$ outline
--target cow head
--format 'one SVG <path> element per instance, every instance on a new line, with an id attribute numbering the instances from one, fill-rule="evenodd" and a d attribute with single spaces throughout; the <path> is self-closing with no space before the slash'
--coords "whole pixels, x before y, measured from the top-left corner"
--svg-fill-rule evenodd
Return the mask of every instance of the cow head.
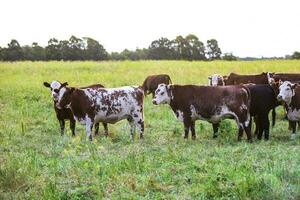
<path id="1" fill-rule="evenodd" d="M 288 104 L 288 106 L 291 102 L 292 98 L 295 94 L 295 88 L 297 85 L 298 84 L 293 84 L 289 81 L 287 81 L 281 82 L 280 80 L 279 86 L 280 84 L 279 89 L 279 93 L 277 97 L 278 101 L 284 102 Z"/>
<path id="2" fill-rule="evenodd" d="M 160 83 L 155 91 L 155 95 L 152 101 L 155 105 L 168 103 L 169 104 L 171 100 L 172 96 L 171 98 L 171 85 L 161 84 Z"/>
<path id="3" fill-rule="evenodd" d="M 50 84 L 47 82 L 45 82 L 43 83 L 45 87 L 46 87 L 50 88 L 52 97 L 55 103 L 58 102 L 59 98 L 59 94 L 61 89 L 69 84 L 67 82 L 63 83 L 58 82 L 60 81 L 55 81 L 55 80 L 50 83 L 52 84 Z"/>
<path id="4" fill-rule="evenodd" d="M 228 82 L 228 78 L 230 77 L 226 76 L 223 76 L 223 81 L 224 85 L 229 85 Z"/>
<path id="5" fill-rule="evenodd" d="M 60 89 L 59 93 L 58 102 L 57 100 L 56 107 L 60 109 L 64 108 L 68 108 L 69 103 L 70 105 L 71 100 L 71 96 L 73 92 L 76 89 L 72 87 L 68 87 L 64 86 Z"/>
<path id="6" fill-rule="evenodd" d="M 266 73 L 268 81 L 268 82 L 270 85 L 274 83 L 275 81 L 274 77 L 273 77 L 275 73 L 268 72 Z"/>
<path id="7" fill-rule="evenodd" d="M 218 74 L 213 74 L 213 75 L 208 77 L 209 81 L 209 85 L 212 86 L 221 86 L 219 85 L 223 86 L 225 85 L 224 80 L 222 76 Z"/>

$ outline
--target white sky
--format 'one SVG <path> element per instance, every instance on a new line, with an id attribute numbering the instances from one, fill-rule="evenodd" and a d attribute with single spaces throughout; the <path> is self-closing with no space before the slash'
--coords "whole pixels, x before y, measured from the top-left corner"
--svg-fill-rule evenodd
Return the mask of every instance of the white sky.
<path id="1" fill-rule="evenodd" d="M 79 37 L 89 36 L 99 41 L 109 51 L 121 51 L 126 48 L 133 50 L 137 47 L 141 48 L 148 47 L 151 41 L 163 36 L 173 40 L 179 34 L 186 36 L 189 32 L 197 35 L 202 42 L 212 38 L 217 39 L 223 52 L 231 52 L 235 55 L 243 57 L 248 56 L 283 56 L 297 50 L 300 51 L 300 0 L 171 0 L 0 0 L 0 45 L 5 46 L 13 38 L 18 40 L 21 45 L 30 44 L 35 41 L 44 46 L 52 36 L 58 39 L 68 39 L 72 35 Z"/>

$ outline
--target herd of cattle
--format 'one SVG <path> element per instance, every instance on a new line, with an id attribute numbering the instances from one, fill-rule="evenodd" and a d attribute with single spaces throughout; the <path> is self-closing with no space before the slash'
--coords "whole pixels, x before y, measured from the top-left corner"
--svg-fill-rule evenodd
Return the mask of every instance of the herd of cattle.
<path id="1" fill-rule="evenodd" d="M 137 128 L 140 134 L 140 138 L 143 138 L 144 130 L 144 95 L 151 94 L 153 98 L 152 102 L 156 105 L 161 104 L 169 104 L 179 121 L 183 122 L 184 126 L 184 138 L 188 138 L 190 130 L 192 134 L 192 139 L 196 139 L 195 128 L 195 121 L 199 119 L 212 123 L 213 129 L 213 136 L 217 138 L 218 132 L 219 124 L 222 119 L 227 118 L 235 120 L 238 127 L 238 140 L 240 140 L 245 130 L 249 142 L 252 142 L 251 126 L 253 117 L 256 125 L 255 134 L 259 140 L 264 135 L 265 140 L 269 140 L 269 113 L 272 109 L 272 124 L 274 127 L 276 116 L 275 108 L 280 105 L 284 106 L 289 124 L 289 128 L 293 130 L 291 137 L 295 139 L 296 129 L 296 123 L 300 121 L 300 86 L 297 87 L 300 78 L 300 74 L 276 73 L 268 73 L 270 72 L 256 75 L 240 75 L 232 73 L 228 76 L 223 76 L 216 74 L 209 77 L 209 86 L 189 85 L 173 85 L 169 76 L 165 74 L 148 76 L 145 80 L 142 86 L 128 86 L 116 88 L 105 88 L 102 84 L 97 84 L 79 88 L 69 87 L 67 82 L 63 83 L 56 81 L 50 83 L 44 82 L 44 86 L 50 88 L 54 104 L 54 108 L 61 127 L 61 134 L 64 135 L 65 124 L 65 120 L 70 120 L 70 127 L 73 135 L 75 135 L 75 121 L 85 124 L 87 137 L 92 141 L 92 128 L 95 127 L 95 136 L 99 132 L 99 122 L 103 123 L 106 137 L 108 133 L 107 123 L 115 123 L 123 119 L 127 119 L 131 128 L 130 132 L 133 140 L 135 129 Z"/>

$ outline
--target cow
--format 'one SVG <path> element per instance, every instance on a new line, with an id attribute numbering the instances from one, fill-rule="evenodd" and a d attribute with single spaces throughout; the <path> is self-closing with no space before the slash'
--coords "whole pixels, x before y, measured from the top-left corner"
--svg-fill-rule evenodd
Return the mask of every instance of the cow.
<path id="1" fill-rule="evenodd" d="M 209 81 L 209 85 L 212 86 L 223 86 L 225 85 L 224 78 L 226 79 L 228 77 L 224 77 L 218 74 L 214 74 L 208 77 Z"/>
<path id="2" fill-rule="evenodd" d="M 231 85 L 240 84 L 245 84 L 245 86 L 249 87 L 251 94 L 254 93 L 254 95 L 251 95 L 251 101 L 250 112 L 252 117 L 254 117 L 255 125 L 256 123 L 255 135 L 257 135 L 258 139 L 261 139 L 263 132 L 266 140 L 270 139 L 269 138 L 269 123 L 268 114 L 271 108 L 272 110 L 272 126 L 276 125 L 275 124 L 276 115 L 275 108 L 280 104 L 276 99 L 276 95 L 274 83 L 271 80 L 273 73 L 266 72 L 268 73 L 263 73 L 259 75 L 239 75 L 232 73 L 227 77 L 222 77 L 221 75 L 215 74 L 211 76 L 211 80 L 210 85 L 213 86 Z M 217 137 L 218 124 L 213 124 L 214 133 L 214 137 Z M 264 84 L 255 85 L 259 83 L 266 83 Z"/>
<path id="3" fill-rule="evenodd" d="M 296 137 L 296 123 L 300 121 L 300 88 L 298 84 L 293 83 L 289 81 L 283 81 L 285 82 L 280 82 L 279 91 L 279 95 L 278 93 L 277 99 L 285 104 L 286 111 L 287 113 L 287 117 L 290 122 L 290 123 L 292 130 L 291 139 L 295 139 Z"/>
<path id="4" fill-rule="evenodd" d="M 273 73 L 271 77 L 271 82 L 275 82 L 275 83 L 280 81 L 284 81 L 299 82 L 300 80 L 300 74 L 294 73 Z"/>
<path id="5" fill-rule="evenodd" d="M 61 131 L 61 135 L 64 135 L 65 125 L 65 120 L 69 120 L 70 122 L 70 128 L 72 132 L 72 136 L 75 136 L 75 128 L 76 122 L 74 118 L 73 114 L 70 108 L 63 108 L 59 109 L 56 105 L 56 104 L 58 100 L 58 93 L 62 85 L 68 85 L 68 83 L 67 82 L 63 83 L 63 84 L 58 81 L 52 81 L 51 84 L 47 82 L 44 82 L 43 85 L 48 88 L 50 88 L 52 97 L 53 99 L 55 113 L 60 125 Z M 95 85 L 90 85 L 85 87 L 81 87 L 82 89 L 91 88 L 103 88 L 104 86 L 100 84 L 93 84 Z M 107 137 L 108 135 L 108 130 L 107 123 L 103 123 L 105 134 Z M 99 129 L 99 123 L 95 123 L 95 135 L 98 135 Z"/>
<path id="6" fill-rule="evenodd" d="M 145 95 L 152 94 L 152 98 L 154 98 L 155 91 L 158 85 L 162 83 L 167 84 L 167 85 L 172 83 L 170 76 L 166 74 L 159 74 L 157 75 L 151 75 L 147 77 L 144 81 L 142 85 L 142 87 L 145 93 Z"/>
<path id="7" fill-rule="evenodd" d="M 224 81 L 225 85 L 230 85 L 245 84 L 249 83 L 260 84 L 269 84 L 270 82 L 270 73 L 263 72 L 263 73 L 255 75 L 241 75 L 234 73 L 230 73 L 230 75 L 228 77 L 224 78 Z"/>
<path id="8" fill-rule="evenodd" d="M 196 140 L 195 127 L 195 121 L 199 119 L 207 121 L 214 124 L 218 124 L 223 118 L 234 118 L 239 128 L 238 135 L 238 140 L 241 140 L 244 129 L 246 132 L 248 141 L 252 142 L 250 122 L 250 93 L 248 88 L 244 86 L 229 86 L 213 87 L 207 86 L 185 85 L 173 85 L 159 84 L 159 85 L 155 92 L 155 96 L 152 103 L 156 105 L 161 104 L 169 104 L 179 121 L 183 122 L 184 126 L 184 138 L 188 138 L 188 134 L 191 129 L 192 139 Z"/>
<path id="9" fill-rule="evenodd" d="M 136 126 L 139 131 L 141 140 L 143 138 L 144 128 L 144 92 L 141 87 L 128 86 L 117 88 L 87 88 L 83 89 L 79 88 L 69 87 L 65 84 L 62 84 L 58 92 L 58 99 L 56 106 L 60 108 L 70 107 L 75 119 L 86 126 L 86 134 L 88 139 L 92 142 L 92 136 L 91 131 L 93 124 L 100 122 L 109 123 L 113 124 L 123 119 L 127 119 L 131 127 L 131 136 L 133 140 Z"/>
<path id="10" fill-rule="evenodd" d="M 262 139 L 263 132 L 264 134 L 264 138 L 265 140 L 269 140 L 269 130 L 270 124 L 268 116 L 270 111 L 272 110 L 272 126 L 276 125 L 275 124 L 276 116 L 275 108 L 281 104 L 277 100 L 277 96 L 278 92 L 276 90 L 275 86 L 267 84 L 263 84 L 265 85 L 247 85 L 245 86 L 249 88 L 251 95 L 250 115 L 254 117 L 256 124 L 256 128 L 255 132 L 259 140 Z"/>

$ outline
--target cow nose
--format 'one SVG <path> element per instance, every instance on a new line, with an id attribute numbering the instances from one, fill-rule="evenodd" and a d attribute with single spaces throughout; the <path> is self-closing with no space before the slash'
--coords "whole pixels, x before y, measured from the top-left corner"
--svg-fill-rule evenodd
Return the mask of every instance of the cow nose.
<path id="1" fill-rule="evenodd" d="M 278 95 L 277 98 L 278 100 L 282 100 L 282 96 L 280 95 Z"/>
<path id="2" fill-rule="evenodd" d="M 156 100 L 152 100 L 152 102 L 154 105 L 158 105 L 157 104 Z"/>

